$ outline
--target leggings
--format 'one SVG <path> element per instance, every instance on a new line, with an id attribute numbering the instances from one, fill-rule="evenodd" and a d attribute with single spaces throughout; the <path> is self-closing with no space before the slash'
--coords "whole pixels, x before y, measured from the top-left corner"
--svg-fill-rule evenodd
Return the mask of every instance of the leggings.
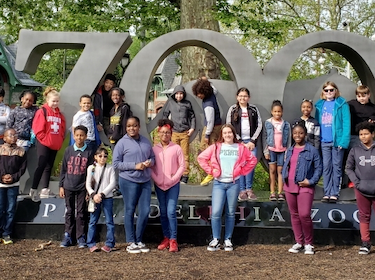
<path id="1" fill-rule="evenodd" d="M 57 151 L 58 150 L 53 150 L 45 146 L 38 141 L 36 143 L 38 163 L 37 168 L 35 171 L 32 185 L 32 189 L 37 189 L 39 184 L 40 182 L 43 188 L 48 188 L 53 165 L 56 157 Z"/>

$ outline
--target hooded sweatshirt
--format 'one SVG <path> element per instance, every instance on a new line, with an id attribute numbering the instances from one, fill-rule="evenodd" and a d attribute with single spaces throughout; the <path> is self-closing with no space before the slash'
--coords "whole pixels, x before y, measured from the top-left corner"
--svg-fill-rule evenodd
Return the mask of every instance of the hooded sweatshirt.
<path id="1" fill-rule="evenodd" d="M 371 197 L 375 197 L 375 174 L 374 170 L 375 164 L 375 143 L 374 141 L 369 149 L 361 143 L 357 146 L 353 147 L 350 151 L 346 163 L 345 171 L 349 178 L 355 185 L 355 186 L 364 196 Z"/>
<path id="2" fill-rule="evenodd" d="M 54 112 L 47 104 L 44 104 L 35 114 L 33 121 L 32 128 L 35 134 L 38 141 L 43 145 L 53 150 L 59 150 L 61 147 L 64 140 L 65 130 L 66 125 L 64 117 L 57 107 Z M 46 116 L 43 109 L 43 108 L 45 108 Z"/>
<path id="3" fill-rule="evenodd" d="M 186 100 L 186 92 L 184 86 L 179 85 L 174 88 L 173 94 L 167 103 L 163 112 L 163 118 L 167 119 L 171 114 L 171 118 L 174 124 L 173 131 L 178 132 L 182 132 L 186 131 L 190 129 L 195 129 L 196 124 L 196 120 L 194 111 L 192 105 L 190 101 Z M 183 99 L 178 102 L 175 97 L 177 92 L 183 92 Z"/>
<path id="4" fill-rule="evenodd" d="M 164 149 L 161 143 L 156 144 L 153 149 L 155 156 L 155 164 L 151 170 L 151 175 L 157 187 L 165 191 L 169 189 L 178 183 L 185 169 L 185 165 L 184 156 L 182 150 L 180 146 L 172 142 L 171 141 L 165 149 Z"/>

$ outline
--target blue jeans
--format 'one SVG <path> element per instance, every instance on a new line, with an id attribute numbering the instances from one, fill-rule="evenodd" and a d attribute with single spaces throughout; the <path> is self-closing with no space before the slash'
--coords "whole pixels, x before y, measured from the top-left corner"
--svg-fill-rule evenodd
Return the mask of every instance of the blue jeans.
<path id="1" fill-rule="evenodd" d="M 337 147 L 333 147 L 333 143 L 321 143 L 322 154 L 323 168 L 323 176 L 324 196 L 334 196 L 338 197 L 339 195 L 342 173 L 342 165 L 344 153 L 344 149 L 340 149 Z"/>
<path id="2" fill-rule="evenodd" d="M 254 175 L 255 167 L 251 172 L 244 176 L 241 176 L 240 179 L 240 191 L 246 190 L 247 189 L 251 189 L 252 187 L 253 182 L 254 178 Z M 251 152 L 253 156 L 254 154 L 255 158 L 257 154 L 257 149 L 256 146 Z M 243 142 L 246 144 L 251 141 L 249 140 L 245 140 Z"/>
<path id="3" fill-rule="evenodd" d="M 155 185 L 155 191 L 159 202 L 160 214 L 160 219 L 163 233 L 164 237 L 171 239 L 177 239 L 177 225 L 176 208 L 179 194 L 180 186 L 179 181 L 178 183 L 166 191 L 162 190 Z"/>
<path id="4" fill-rule="evenodd" d="M 15 216 L 17 201 L 17 197 L 19 192 L 19 188 L 20 187 L 17 186 L 13 187 L 8 187 L 4 188 L 0 187 L 0 234 L 2 231 L 2 236 L 7 236 L 12 234 L 13 228 L 13 221 Z"/>
<path id="5" fill-rule="evenodd" d="M 96 208 L 94 212 L 90 213 L 90 218 L 87 237 L 87 246 L 90 248 L 96 245 L 95 237 L 96 233 L 96 226 L 101 214 L 101 209 L 103 208 L 104 213 L 106 221 L 107 232 L 105 245 L 111 248 L 115 247 L 115 237 L 114 235 L 115 227 L 113 219 L 113 198 L 104 198 L 100 204 L 95 204 Z"/>
<path id="6" fill-rule="evenodd" d="M 150 210 L 151 192 L 151 182 L 149 181 L 142 183 L 138 183 L 127 180 L 119 176 L 119 184 L 121 192 L 123 196 L 124 205 L 125 209 L 124 220 L 124 224 L 126 236 L 126 242 L 142 242 L 142 237 L 147 224 Z M 134 216 L 137 205 L 138 205 L 138 216 L 136 224 L 136 230 L 134 230 Z"/>
<path id="7" fill-rule="evenodd" d="M 233 182 L 228 183 L 224 183 L 214 180 L 212 192 L 212 205 L 211 226 L 213 235 L 213 239 L 214 238 L 220 239 L 221 235 L 221 229 L 222 225 L 221 220 L 222 215 L 224 206 L 225 206 L 225 232 L 224 239 L 231 239 L 235 223 L 235 214 L 237 206 L 237 200 L 239 192 L 239 180 L 236 180 L 234 184 Z"/>

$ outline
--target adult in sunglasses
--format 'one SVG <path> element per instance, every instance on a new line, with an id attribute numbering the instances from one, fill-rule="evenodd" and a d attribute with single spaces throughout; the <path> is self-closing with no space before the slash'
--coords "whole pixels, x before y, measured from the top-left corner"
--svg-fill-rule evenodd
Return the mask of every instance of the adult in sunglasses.
<path id="1" fill-rule="evenodd" d="M 345 99 L 341 96 L 338 88 L 334 82 L 328 81 L 322 86 L 321 99 L 316 104 L 316 118 L 320 124 L 321 132 L 321 144 L 323 164 L 323 175 L 324 195 L 321 202 L 327 202 L 336 203 L 339 196 L 340 185 L 342 173 L 342 166 L 344 153 L 344 149 L 348 148 L 350 140 L 350 112 L 349 107 Z"/>

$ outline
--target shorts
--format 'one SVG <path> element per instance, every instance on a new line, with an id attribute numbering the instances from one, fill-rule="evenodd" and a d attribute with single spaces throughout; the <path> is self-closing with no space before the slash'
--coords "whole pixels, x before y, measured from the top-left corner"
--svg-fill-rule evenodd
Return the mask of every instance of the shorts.
<path id="1" fill-rule="evenodd" d="M 269 150 L 270 159 L 269 164 L 277 164 L 277 166 L 283 166 L 284 162 L 285 155 L 285 151 L 283 152 L 276 152 Z"/>

